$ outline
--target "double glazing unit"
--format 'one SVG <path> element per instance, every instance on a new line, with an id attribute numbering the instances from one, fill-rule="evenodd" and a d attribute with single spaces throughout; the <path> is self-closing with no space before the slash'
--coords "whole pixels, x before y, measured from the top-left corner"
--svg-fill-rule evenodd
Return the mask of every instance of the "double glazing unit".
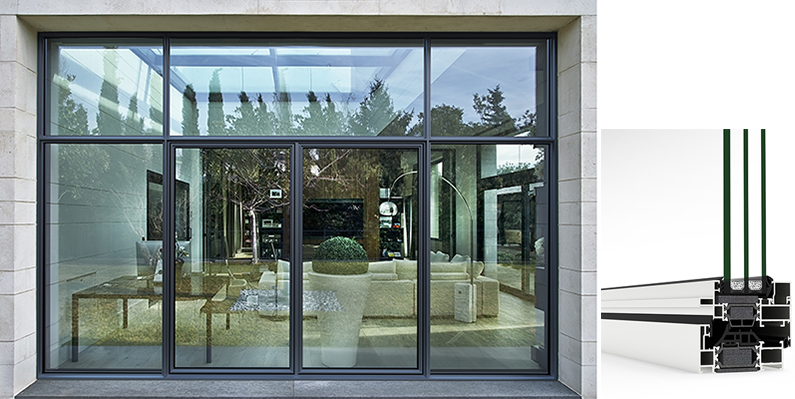
<path id="1" fill-rule="evenodd" d="M 556 161 L 553 35 L 355 35 L 227 36 L 155 35 L 93 36 L 47 34 L 41 37 L 39 215 L 39 274 L 44 317 L 40 321 L 40 372 L 46 375 L 101 373 L 182 375 L 235 374 L 281 378 L 325 375 L 427 377 L 460 375 L 553 377 L 556 366 Z"/>

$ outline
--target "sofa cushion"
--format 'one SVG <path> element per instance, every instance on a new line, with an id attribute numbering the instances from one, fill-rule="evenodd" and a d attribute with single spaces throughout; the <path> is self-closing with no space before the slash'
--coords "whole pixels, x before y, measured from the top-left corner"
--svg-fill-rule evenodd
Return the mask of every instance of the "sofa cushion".
<path id="1" fill-rule="evenodd" d="M 468 268 L 467 269 L 468 263 L 464 262 L 458 262 L 454 263 L 448 262 L 436 262 L 431 264 L 431 273 L 440 272 L 451 272 L 466 273 Z"/>
<path id="2" fill-rule="evenodd" d="M 398 275 L 395 273 L 373 273 L 372 276 L 372 280 L 375 281 L 385 281 L 398 280 Z"/>
<path id="3" fill-rule="evenodd" d="M 471 259 L 469 258 L 471 257 L 463 255 L 459 254 L 457 254 L 450 260 L 451 264 L 453 262 L 467 262 Z"/>
<path id="4" fill-rule="evenodd" d="M 387 261 L 370 262 L 368 271 L 375 274 L 382 273 L 387 273 L 392 274 L 396 273 L 396 269 L 395 262 L 391 260 Z"/>
<path id="5" fill-rule="evenodd" d="M 417 260 L 410 260 L 398 259 L 393 261 L 396 268 L 396 272 L 399 280 L 417 280 Z"/>
<path id="6" fill-rule="evenodd" d="M 437 262 L 445 262 L 449 261 L 449 255 L 440 251 L 437 252 L 431 251 L 430 256 L 430 260 L 432 263 Z"/>
<path id="7" fill-rule="evenodd" d="M 472 271 L 476 277 L 480 276 L 484 269 L 484 263 L 479 261 L 477 261 L 472 263 Z M 469 269 L 468 267 L 467 273 L 469 273 Z"/>
<path id="8" fill-rule="evenodd" d="M 469 280 L 469 274 L 464 272 L 461 273 L 457 272 L 431 272 L 431 280 Z"/>

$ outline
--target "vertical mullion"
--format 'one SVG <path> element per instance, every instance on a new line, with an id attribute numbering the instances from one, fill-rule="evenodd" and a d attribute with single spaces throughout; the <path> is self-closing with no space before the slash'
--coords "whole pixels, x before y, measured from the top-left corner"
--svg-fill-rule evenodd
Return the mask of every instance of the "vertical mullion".
<path id="1" fill-rule="evenodd" d="M 291 216 L 290 220 L 291 254 L 290 281 L 289 285 L 290 295 L 290 358 L 290 362 L 294 375 L 302 373 L 303 367 L 303 308 L 302 304 L 303 288 L 302 246 L 303 242 L 302 215 L 303 194 L 302 190 L 303 184 L 302 175 L 303 152 L 301 144 L 297 142 L 291 148 L 290 195 L 291 206 L 290 210 Z"/>
<path id="2" fill-rule="evenodd" d="M 175 176 L 174 159 L 175 145 L 167 142 L 163 147 L 164 154 L 163 193 L 163 231 L 162 240 L 163 286 L 162 298 L 163 304 L 163 347 L 168 356 L 163 359 L 168 366 L 167 372 L 171 372 L 175 366 L 173 356 L 174 352 L 175 306 L 175 288 L 174 247 L 173 243 L 174 231 L 173 223 L 174 203 L 173 183 Z"/>
<path id="3" fill-rule="evenodd" d="M 36 341 L 37 365 L 36 374 L 38 379 L 47 369 L 47 362 L 50 358 L 49 351 L 45 351 L 49 346 L 49 335 L 45 327 L 50 325 L 50 310 L 47 280 L 48 273 L 45 269 L 48 264 L 47 238 L 49 215 L 47 208 L 47 200 L 50 189 L 46 182 L 50 181 L 49 177 L 50 155 L 48 150 L 49 146 L 42 141 L 45 134 L 45 127 L 48 121 L 46 100 L 50 97 L 46 82 L 49 73 L 48 60 L 48 40 L 44 38 L 38 38 L 38 69 L 41 73 L 37 74 L 37 123 L 37 157 L 36 185 L 37 191 L 36 196 L 37 200 L 36 205 L 37 220 L 36 227 L 36 302 L 37 313 L 44 317 L 36 317 L 36 330 L 38 335 Z"/>
<path id="4" fill-rule="evenodd" d="M 424 74 L 423 78 L 424 87 L 424 92 L 423 96 L 424 100 L 424 104 L 423 111 L 425 116 L 424 121 L 424 136 L 427 141 L 431 136 L 431 108 L 432 110 L 431 100 L 431 40 L 429 36 L 424 39 Z"/>
<path id="5" fill-rule="evenodd" d="M 431 145 L 429 140 L 431 135 L 431 40 L 427 35 L 424 40 L 424 110 L 425 116 L 424 121 L 424 133 L 425 141 L 418 161 L 418 182 L 420 193 L 418 200 L 418 218 L 425 222 L 418 225 L 418 240 L 417 277 L 418 285 L 417 289 L 418 313 L 418 349 L 420 353 L 418 357 L 420 370 L 426 378 L 430 377 L 430 329 L 431 325 L 430 316 L 430 280 L 429 265 L 427 261 L 430 245 L 430 173 Z"/>
<path id="6" fill-rule="evenodd" d="M 550 187 L 547 207 L 548 215 L 548 234 L 550 238 L 550 244 L 547 250 L 549 254 L 546 259 L 548 292 L 547 297 L 549 305 L 544 317 L 545 343 L 547 347 L 548 365 L 547 372 L 554 377 L 558 377 L 558 333 L 559 329 L 558 300 L 559 296 L 558 283 L 558 208 L 558 130 L 557 107 L 557 42 L 556 38 L 547 41 L 547 78 L 548 126 L 548 134 L 551 139 L 548 146 L 550 156 L 547 157 L 546 178 Z"/>
<path id="7" fill-rule="evenodd" d="M 173 338 L 175 329 L 175 313 L 174 298 L 171 281 L 167 284 L 166 269 L 173 270 L 173 267 L 164 267 L 169 264 L 164 256 L 163 260 L 164 273 L 161 321 L 162 338 L 161 340 L 162 372 L 164 376 L 168 376 L 175 366 L 175 342 Z M 164 213 L 163 223 L 169 226 L 171 211 L 171 182 L 175 177 L 171 168 L 171 151 L 170 144 L 167 139 L 161 146 L 163 153 L 163 202 L 166 206 L 162 207 Z M 163 97 L 162 102 L 163 114 L 163 137 L 168 137 L 170 120 L 169 109 L 169 97 L 170 39 L 167 35 L 163 40 Z M 168 229 L 163 225 L 164 232 L 163 237 L 163 256 L 167 254 L 166 239 Z M 169 248 L 168 253 L 172 256 Z"/>
<path id="8" fill-rule="evenodd" d="M 426 378 L 430 377 L 430 356 L 431 352 L 430 337 L 431 322 L 430 317 L 430 269 L 429 265 L 430 239 L 430 169 L 429 164 L 431 157 L 431 145 L 427 142 L 422 151 L 418 168 L 418 183 L 420 190 L 418 216 L 419 220 L 424 221 L 418 225 L 419 240 L 418 238 L 417 277 L 418 325 L 420 329 L 418 338 L 419 348 L 421 352 L 420 361 L 421 372 Z"/>

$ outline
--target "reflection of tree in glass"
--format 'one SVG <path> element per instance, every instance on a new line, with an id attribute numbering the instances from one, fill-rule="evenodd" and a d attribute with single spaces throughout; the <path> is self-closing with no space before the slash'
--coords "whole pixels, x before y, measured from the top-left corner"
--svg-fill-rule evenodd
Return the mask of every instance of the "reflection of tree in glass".
<path id="1" fill-rule="evenodd" d="M 537 152 L 533 161 L 529 162 L 509 162 L 498 166 L 497 170 L 497 174 L 502 175 L 527 170 L 533 169 L 534 173 L 534 178 L 542 182 L 544 178 L 544 164 L 545 166 L 544 157 L 544 147 L 536 147 Z"/>
<path id="2" fill-rule="evenodd" d="M 509 130 L 514 130 L 514 120 L 507 111 L 507 107 L 502 104 L 505 98 L 499 84 L 493 89 L 487 89 L 488 95 L 480 95 L 476 92 L 473 96 L 473 107 L 480 117 L 483 124 L 489 127 L 502 127 Z"/>
<path id="3" fill-rule="evenodd" d="M 350 119 L 350 125 L 351 133 L 355 136 L 403 136 L 407 134 L 409 124 L 413 118 L 413 112 L 400 111 L 396 111 L 387 87 L 382 79 L 375 78 L 369 85 L 369 93 L 361 102 L 357 111 Z"/>
<path id="4" fill-rule="evenodd" d="M 499 84 L 493 89 L 487 89 L 487 94 L 481 95 L 477 93 L 473 94 L 473 108 L 480 117 L 480 121 L 467 123 L 463 121 L 464 110 L 453 105 L 441 104 L 433 107 L 431 111 L 431 123 L 432 135 L 437 136 L 506 136 L 511 135 L 534 136 L 536 131 L 537 115 L 527 110 L 517 118 L 512 117 L 503 103 L 505 98 Z M 420 113 L 420 119 L 424 116 Z"/>
<path id="5" fill-rule="evenodd" d="M 59 201 L 69 195 L 73 199 L 82 199 L 85 195 L 82 186 L 97 187 L 109 167 L 109 156 L 105 151 L 97 151 L 96 146 L 86 145 L 61 145 L 57 147 L 58 179 L 60 193 L 58 199 Z M 81 104 L 77 104 L 72 97 L 71 86 L 75 79 L 75 75 L 65 75 L 65 77 L 56 76 L 54 83 L 59 86 L 58 95 L 58 127 L 61 135 L 88 135 L 88 120 L 86 108 Z"/>
<path id="6" fill-rule="evenodd" d="M 348 135 L 347 127 L 348 127 L 347 117 L 342 111 L 338 111 L 336 105 L 332 100 L 330 94 L 327 93 L 322 103 L 312 90 L 306 95 L 309 105 L 303 109 L 305 115 L 297 115 L 296 117 L 301 133 L 308 136 Z"/>
<path id="7" fill-rule="evenodd" d="M 268 106 L 263 100 L 261 95 L 258 95 L 256 106 L 251 101 L 246 92 L 241 92 L 238 96 L 240 104 L 235 110 L 235 115 L 228 115 L 226 118 L 228 134 L 236 136 L 269 135 L 274 135 L 277 128 L 276 115 L 268 110 Z"/>
<path id="8" fill-rule="evenodd" d="M 137 95 L 133 95 L 130 99 L 129 103 L 127 116 L 124 121 L 123 130 L 123 135 L 144 135 L 144 120 L 140 116 L 138 112 L 138 102 Z"/>
<path id="9" fill-rule="evenodd" d="M 71 85 L 77 76 L 67 74 L 63 76 L 59 75 L 55 75 L 53 84 L 58 87 L 57 93 L 58 99 L 58 135 L 67 135 L 84 136 L 89 134 L 87 111 L 83 105 L 78 103 L 72 98 Z"/>
<path id="10" fill-rule="evenodd" d="M 208 177 L 210 206 L 214 206 L 213 213 L 220 213 L 228 202 L 236 204 L 251 218 L 253 263 L 259 262 L 259 243 L 258 230 L 260 213 L 267 210 L 280 208 L 289 204 L 289 149 L 282 149 L 255 148 L 242 150 L 232 149 L 206 149 L 201 152 L 205 173 Z M 224 238 L 228 247 L 228 227 L 226 222 L 223 227 Z M 281 190 L 282 196 L 277 198 L 271 196 L 271 190 Z"/>
<path id="11" fill-rule="evenodd" d="M 116 220 L 121 216 L 132 229 L 134 238 L 144 236 L 145 228 L 140 221 L 144 220 L 145 196 L 136 189 L 136 184 L 147 179 L 138 165 L 125 165 L 114 161 L 113 153 L 121 151 L 146 163 L 150 160 L 158 157 L 154 146 L 144 146 L 122 145 L 116 146 L 97 144 L 60 144 L 54 147 L 53 161 L 57 163 L 57 178 L 58 202 L 67 201 L 96 206 L 95 213 L 104 209 L 111 213 L 104 220 Z M 71 85 L 75 78 L 72 74 L 55 78 L 58 85 L 58 123 L 61 134 L 78 135 L 89 135 L 87 110 L 72 98 Z M 137 112 L 137 101 L 132 98 L 128 118 L 119 122 L 117 126 L 125 126 L 125 130 L 138 128 L 142 130 L 143 122 Z M 98 201 L 97 192 L 109 193 L 112 204 Z M 107 113 L 97 117 L 106 127 L 107 117 Z"/>
<path id="12" fill-rule="evenodd" d="M 385 82 L 377 78 L 369 84 L 368 93 L 353 113 L 346 112 L 338 107 L 332 100 L 330 93 L 326 93 L 322 101 L 313 90 L 306 94 L 308 104 L 299 115 L 294 115 L 291 110 L 291 99 L 289 93 L 279 92 L 272 93 L 273 100 L 270 106 L 264 101 L 261 93 L 257 95 L 256 104 L 244 90 L 237 94 L 240 104 L 231 115 L 223 116 L 223 98 L 219 73 L 221 69 L 216 69 L 209 82 L 208 135 L 265 136 L 273 135 L 286 136 L 339 136 L 343 135 L 366 136 L 403 136 L 408 134 L 419 135 L 422 131 L 421 121 L 409 128 L 414 112 L 396 111 Z M 183 102 L 183 131 L 187 119 L 194 120 L 186 112 L 192 112 L 195 102 L 195 93 L 189 85 L 185 90 Z"/>
<path id="13" fill-rule="evenodd" d="M 221 89 L 221 84 L 219 74 L 221 68 L 214 70 L 209 84 L 208 109 L 207 129 L 210 136 L 220 136 L 225 134 L 225 127 L 223 105 L 223 95 Z"/>
<path id="14" fill-rule="evenodd" d="M 352 184 L 365 182 L 369 168 L 361 168 L 363 175 L 358 175 L 351 170 L 356 162 L 350 162 L 355 151 L 352 149 L 345 149 L 330 148 L 326 149 L 309 149 L 304 157 L 304 186 L 305 190 L 323 190 L 328 191 L 332 187 L 336 192 L 328 192 L 328 194 L 338 194 L 347 191 Z M 364 162 L 358 162 L 360 166 Z"/>
<path id="15" fill-rule="evenodd" d="M 118 61 L 118 55 L 115 51 L 116 47 L 106 47 L 103 59 L 103 73 L 98 106 L 99 111 L 96 117 L 96 121 L 97 125 L 93 132 L 94 135 L 118 135 L 122 134 L 121 117 L 119 110 L 119 100 L 118 91 L 119 79 L 117 75 Z"/>
<path id="16" fill-rule="evenodd" d="M 464 110 L 455 106 L 444 104 L 431 108 L 431 127 L 432 135 L 437 136 L 468 136 L 473 135 L 473 129 L 471 125 L 464 123 L 463 118 Z"/>
<path id="17" fill-rule="evenodd" d="M 155 72 L 150 70 L 149 89 L 149 118 L 151 122 L 150 133 L 152 135 L 159 135 L 163 133 L 162 127 L 163 125 L 163 113 L 162 108 L 158 108 L 155 104 L 162 104 L 162 78 Z"/>
<path id="18" fill-rule="evenodd" d="M 290 94 L 285 92 L 278 92 L 273 95 L 275 104 L 274 121 L 274 130 L 279 135 L 287 135 L 291 136 L 296 135 L 296 128 L 293 122 L 293 117 L 291 109 L 291 101 Z"/>
<path id="19" fill-rule="evenodd" d="M 182 123 L 182 134 L 186 136 L 195 136 L 199 135 L 199 129 L 198 122 L 199 114 L 197 104 L 196 93 L 192 85 L 188 84 L 183 92 Z"/>

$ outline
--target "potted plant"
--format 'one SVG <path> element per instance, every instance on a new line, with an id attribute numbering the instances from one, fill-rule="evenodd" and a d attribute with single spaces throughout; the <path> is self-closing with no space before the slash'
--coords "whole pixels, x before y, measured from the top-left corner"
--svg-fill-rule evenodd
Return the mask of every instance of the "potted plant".
<path id="1" fill-rule="evenodd" d="M 372 276 L 368 271 L 369 266 L 367 254 L 363 247 L 352 239 L 343 237 L 332 237 L 321 243 L 315 251 L 312 264 L 313 271 L 308 273 L 311 291 L 326 291 L 335 293 L 342 311 L 318 311 L 318 323 L 321 334 L 321 362 L 328 367 L 351 367 L 355 365 L 357 357 L 359 333 L 363 311 Z"/>

